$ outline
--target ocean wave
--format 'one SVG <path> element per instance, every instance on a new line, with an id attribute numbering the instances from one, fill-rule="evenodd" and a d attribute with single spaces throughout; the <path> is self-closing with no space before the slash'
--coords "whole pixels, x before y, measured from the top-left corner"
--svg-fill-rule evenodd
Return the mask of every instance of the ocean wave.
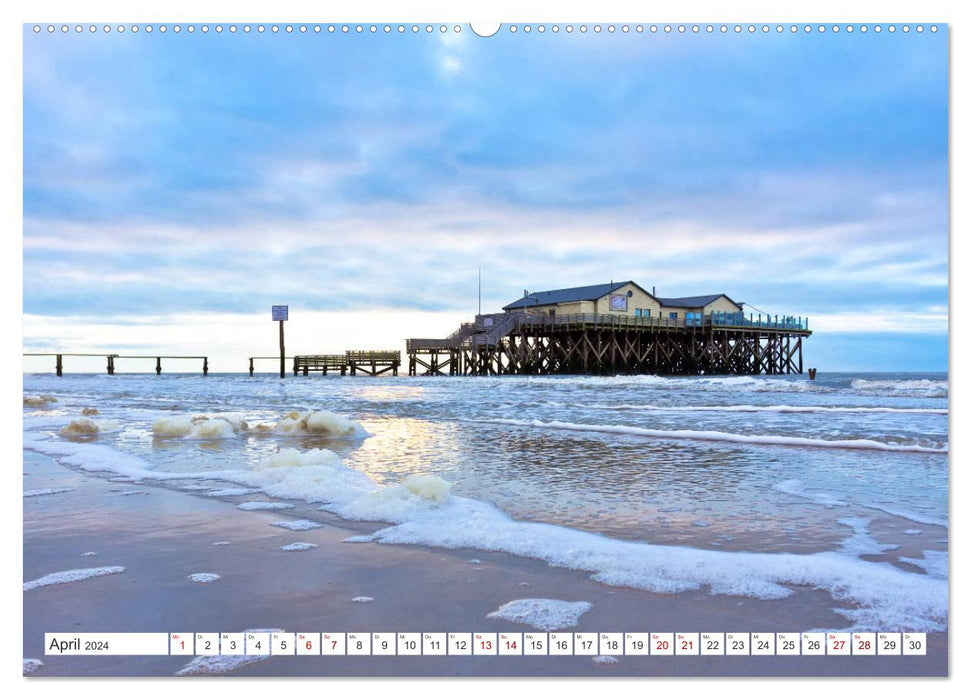
<path id="1" fill-rule="evenodd" d="M 948 398 L 948 380 L 912 379 L 883 379 L 879 380 L 863 379 L 853 379 L 850 384 L 851 388 L 862 393 L 896 396 L 908 396 L 928 398 Z"/>
<path id="2" fill-rule="evenodd" d="M 667 406 L 647 404 L 617 404 L 613 405 L 597 404 L 585 405 L 575 404 L 570 406 L 581 409 L 606 410 L 632 410 L 666 412 L 681 412 L 778 413 L 890 413 L 947 415 L 949 411 L 945 408 L 902 408 L 875 406 L 807 406 L 781 405 L 729 405 Z"/>
<path id="3" fill-rule="evenodd" d="M 779 446 L 865 450 L 878 450 L 900 452 L 948 453 L 947 447 L 936 447 L 913 444 L 903 444 L 889 443 L 866 439 L 831 440 L 819 438 L 809 438 L 790 436 L 737 434 L 717 431 L 673 430 L 661 430 L 619 425 L 582 424 L 558 421 L 523 420 L 509 419 L 469 419 L 473 422 L 570 431 L 608 433 L 662 439 L 707 441 Z"/>

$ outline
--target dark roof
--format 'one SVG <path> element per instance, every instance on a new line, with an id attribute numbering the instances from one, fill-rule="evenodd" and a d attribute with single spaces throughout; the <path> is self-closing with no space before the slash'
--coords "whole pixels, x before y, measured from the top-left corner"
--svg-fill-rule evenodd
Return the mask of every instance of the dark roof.
<path id="1" fill-rule="evenodd" d="M 628 284 L 636 284 L 629 280 L 619 282 L 564 289 L 533 292 L 529 293 L 528 302 L 525 296 L 504 306 L 502 310 L 510 310 L 533 306 L 540 306 L 581 301 L 590 301 L 598 299 Z"/>
<path id="2" fill-rule="evenodd" d="M 670 298 L 657 298 L 662 306 L 669 307 L 698 308 L 704 307 L 719 298 L 724 297 L 737 306 L 742 306 L 731 300 L 726 294 L 711 294 L 709 295 L 701 295 L 688 297 Z"/>

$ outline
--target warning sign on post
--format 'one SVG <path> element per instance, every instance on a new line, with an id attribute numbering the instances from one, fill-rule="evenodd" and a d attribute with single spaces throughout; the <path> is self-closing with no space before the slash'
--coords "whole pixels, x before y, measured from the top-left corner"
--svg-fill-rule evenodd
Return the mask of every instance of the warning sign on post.
<path id="1" fill-rule="evenodd" d="M 288 305 L 273 305 L 272 308 L 272 321 L 288 321 Z"/>

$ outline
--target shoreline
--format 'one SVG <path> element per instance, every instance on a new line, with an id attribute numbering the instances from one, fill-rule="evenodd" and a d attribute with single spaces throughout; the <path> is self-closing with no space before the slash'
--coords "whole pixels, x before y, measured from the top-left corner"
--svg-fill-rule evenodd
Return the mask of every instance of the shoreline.
<path id="1" fill-rule="evenodd" d="M 307 509 L 241 511 L 230 501 L 154 485 L 117 482 L 59 465 L 52 458 L 24 451 L 25 488 L 72 488 L 76 489 L 24 500 L 24 581 L 57 571 L 96 566 L 125 566 L 124 573 L 24 592 L 24 657 L 45 661 L 33 676 L 171 676 L 192 657 L 44 657 L 43 632 L 98 631 L 228 632 L 277 627 L 289 631 L 402 631 L 525 632 L 534 628 L 485 617 L 500 606 L 518 598 L 544 598 L 589 602 L 593 606 L 570 631 L 737 631 L 802 631 L 845 628 L 847 620 L 832 611 L 838 605 L 824 592 L 800 589 L 787 599 L 768 601 L 695 591 L 668 596 L 595 583 L 587 572 L 551 567 L 541 561 L 493 552 L 342 541 L 381 524 L 349 523 L 316 508 L 311 517 L 325 527 L 293 533 L 270 524 L 307 516 Z M 240 676 L 627 676 L 943 676 L 948 674 L 948 632 L 929 633 L 927 657 L 619 657 L 616 664 L 596 664 L 588 657 L 274 657 L 233 671 Z M 185 577 L 198 572 L 216 572 L 223 578 L 210 584 L 193 583 Z M 307 552 L 282 552 L 279 547 L 298 541 L 318 545 Z M 352 603 L 356 596 L 373 597 L 373 603 Z"/>

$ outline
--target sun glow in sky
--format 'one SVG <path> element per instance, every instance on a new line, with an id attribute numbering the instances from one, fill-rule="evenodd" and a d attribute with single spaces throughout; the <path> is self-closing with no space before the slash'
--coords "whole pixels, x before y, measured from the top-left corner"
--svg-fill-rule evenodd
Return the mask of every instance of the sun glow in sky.
<path id="1" fill-rule="evenodd" d="M 832 370 L 946 370 L 947 363 L 948 273 L 948 33 L 700 34 L 501 32 L 488 39 L 462 33 L 185 33 L 36 34 L 24 29 L 24 350 L 210 355 L 212 371 L 245 371 L 247 357 L 277 352 L 271 304 L 289 304 L 288 351 L 300 353 L 403 347 L 404 337 L 444 337 L 477 310 L 477 269 L 482 267 L 482 311 L 496 311 L 528 290 L 539 290 L 631 279 L 665 297 L 724 292 L 768 313 L 808 316 L 815 334 L 806 344 L 806 363 Z"/>

